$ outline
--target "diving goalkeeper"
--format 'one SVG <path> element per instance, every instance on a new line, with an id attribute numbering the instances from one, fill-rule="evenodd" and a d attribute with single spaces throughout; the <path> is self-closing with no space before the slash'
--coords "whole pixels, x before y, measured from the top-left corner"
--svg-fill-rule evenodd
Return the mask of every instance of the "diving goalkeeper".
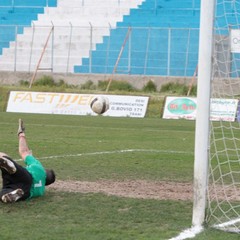
<path id="1" fill-rule="evenodd" d="M 55 182 L 55 174 L 53 170 L 45 169 L 39 160 L 34 157 L 28 147 L 26 139 L 25 130 L 23 125 L 23 121 L 19 118 L 19 127 L 17 132 L 19 141 L 19 153 L 21 157 L 26 165 L 26 167 L 21 166 L 17 163 L 6 154 L 0 151 L 0 167 L 2 174 L 2 189 L 0 193 L 0 200 L 5 203 L 12 203 L 17 201 L 24 200 L 36 197 L 43 196 L 45 192 L 45 186 L 49 185 Z"/>

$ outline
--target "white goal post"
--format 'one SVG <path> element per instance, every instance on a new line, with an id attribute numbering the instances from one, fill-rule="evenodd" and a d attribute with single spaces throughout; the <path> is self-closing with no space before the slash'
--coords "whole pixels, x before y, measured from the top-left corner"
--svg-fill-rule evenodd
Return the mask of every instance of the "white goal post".
<path id="1" fill-rule="evenodd" d="M 195 138 L 195 150 L 194 157 L 195 155 L 194 166 L 194 194 L 193 213 L 192 222 L 194 226 L 201 225 L 203 224 L 205 217 L 206 199 L 208 168 L 209 127 L 210 111 L 210 93 L 212 61 L 212 49 L 213 35 L 214 13 L 215 0 L 202 0 L 201 3 L 200 26 L 199 47 L 198 73 L 197 96 L 197 113 L 196 117 Z"/>
<path id="2" fill-rule="evenodd" d="M 209 226 L 223 230 L 233 232 L 240 233 L 240 106 L 238 102 L 240 98 L 240 0 L 201 0 L 199 51 L 197 94 L 197 111 L 195 133 L 194 185 L 194 194 L 192 226 L 201 226 L 205 223 Z M 230 115 L 231 111 L 230 105 L 233 104 L 236 109 L 234 113 L 234 121 L 227 118 L 224 114 L 220 115 L 218 119 L 212 119 L 211 114 L 215 111 L 211 99 L 215 99 L 226 108 Z"/>

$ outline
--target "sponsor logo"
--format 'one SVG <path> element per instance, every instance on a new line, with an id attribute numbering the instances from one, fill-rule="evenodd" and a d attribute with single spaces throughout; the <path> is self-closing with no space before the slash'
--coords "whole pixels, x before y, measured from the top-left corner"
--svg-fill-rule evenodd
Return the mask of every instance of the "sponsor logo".
<path id="1" fill-rule="evenodd" d="M 193 113 L 196 109 L 196 103 L 192 100 L 188 98 L 178 98 L 180 99 L 175 99 L 169 103 L 167 107 L 168 111 L 174 114 L 179 115 L 184 115 Z"/>

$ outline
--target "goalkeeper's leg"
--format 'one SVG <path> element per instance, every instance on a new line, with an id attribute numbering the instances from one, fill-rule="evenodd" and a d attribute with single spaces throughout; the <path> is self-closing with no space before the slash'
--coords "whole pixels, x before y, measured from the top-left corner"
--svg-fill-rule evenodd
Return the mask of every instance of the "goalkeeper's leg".
<path id="1" fill-rule="evenodd" d="M 3 202 L 8 203 L 15 202 L 15 201 L 27 199 L 30 195 L 30 191 L 32 182 L 32 177 L 30 173 L 24 167 L 20 165 L 12 159 L 6 154 L 4 153 L 0 153 L 0 166 L 2 178 L 2 189 L 0 192 L 0 200 Z"/>

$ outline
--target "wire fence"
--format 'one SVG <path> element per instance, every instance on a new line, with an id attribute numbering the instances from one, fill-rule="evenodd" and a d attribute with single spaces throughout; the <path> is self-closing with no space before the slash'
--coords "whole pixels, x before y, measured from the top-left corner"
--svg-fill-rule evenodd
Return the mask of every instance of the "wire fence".
<path id="1" fill-rule="evenodd" d="M 68 26 L 43 26 L 33 25 L 29 27 L 13 25 L 0 25 L 0 70 L 33 72 L 37 68 L 54 72 L 71 73 L 114 73 L 172 76 L 192 76 L 196 70 L 198 55 L 198 41 L 199 29 L 185 28 L 181 29 L 177 28 L 127 27 L 95 27 L 91 23 L 85 27 L 73 26 L 70 22 Z"/>

